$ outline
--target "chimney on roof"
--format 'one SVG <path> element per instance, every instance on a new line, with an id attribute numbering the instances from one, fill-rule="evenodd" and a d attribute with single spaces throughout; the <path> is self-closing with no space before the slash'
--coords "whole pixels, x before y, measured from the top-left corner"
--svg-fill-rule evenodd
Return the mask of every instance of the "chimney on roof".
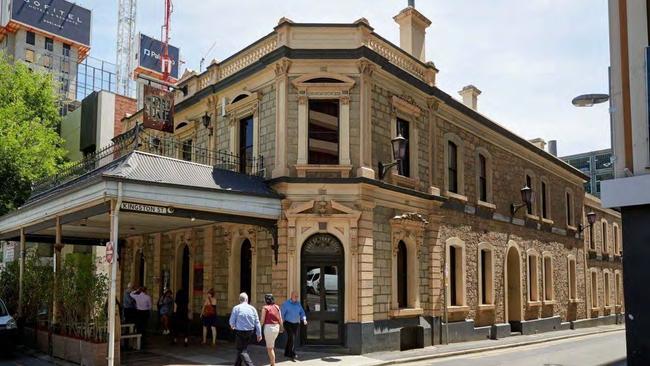
<path id="1" fill-rule="evenodd" d="M 548 143 L 548 152 L 552 155 L 557 157 L 557 140 L 549 140 Z"/>
<path id="2" fill-rule="evenodd" d="M 423 62 L 426 62 L 425 51 L 425 41 L 426 29 L 431 25 L 431 21 L 418 11 L 415 8 L 414 0 L 409 0 L 408 6 L 393 18 L 399 25 L 400 29 L 400 48 Z"/>
<path id="3" fill-rule="evenodd" d="M 540 138 L 536 138 L 528 141 L 540 149 L 545 151 L 546 146 L 546 142 L 544 139 Z"/>
<path id="4" fill-rule="evenodd" d="M 462 98 L 463 104 L 472 109 L 477 111 L 478 96 L 482 93 L 479 89 L 473 85 L 467 85 L 461 89 L 458 93 L 460 94 Z"/>

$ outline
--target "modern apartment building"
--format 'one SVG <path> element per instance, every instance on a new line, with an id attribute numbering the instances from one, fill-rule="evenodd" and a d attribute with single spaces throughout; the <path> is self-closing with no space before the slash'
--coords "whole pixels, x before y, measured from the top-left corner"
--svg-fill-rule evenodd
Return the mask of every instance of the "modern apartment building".
<path id="1" fill-rule="evenodd" d="M 90 36 L 91 14 L 90 10 L 64 0 L 41 1 L 19 0 L 0 0 L 0 50 L 15 60 L 19 60 L 28 64 L 31 69 L 45 71 L 52 74 L 55 81 L 62 105 L 77 99 L 76 91 L 78 68 L 78 64 L 84 61 L 90 50 Z"/>
<path id="2" fill-rule="evenodd" d="M 581 171 L 590 177 L 590 180 L 585 183 L 585 192 L 600 198 L 601 190 L 601 183 L 602 181 L 614 178 L 614 164 L 612 160 L 612 149 L 604 149 L 565 156 L 560 158 L 572 166 Z"/>
<path id="3" fill-rule="evenodd" d="M 623 241 L 627 244 L 623 257 L 625 265 L 624 281 L 625 285 L 626 321 L 628 365 L 646 365 L 650 356 L 650 317 L 648 313 L 650 306 L 650 293 L 645 285 L 650 281 L 650 267 L 647 262 L 650 255 L 650 189 L 650 129 L 649 106 L 650 62 L 649 33 L 650 6 L 647 0 L 609 0 L 610 82 L 611 110 L 615 179 L 603 182 L 601 195 L 604 207 L 619 207 L 622 214 L 623 228 Z"/>

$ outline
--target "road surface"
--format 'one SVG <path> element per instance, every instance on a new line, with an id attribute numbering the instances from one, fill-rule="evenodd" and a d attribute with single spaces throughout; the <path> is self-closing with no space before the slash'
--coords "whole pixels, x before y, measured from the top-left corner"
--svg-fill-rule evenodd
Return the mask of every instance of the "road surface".
<path id="1" fill-rule="evenodd" d="M 625 331 L 617 331 L 608 333 L 579 337 L 527 346 L 478 353 L 411 363 L 405 364 L 411 366 L 457 366 L 463 366 L 467 365 L 480 366 L 514 365 L 519 366 L 551 366 L 626 365 L 625 360 L 626 349 L 625 344 Z"/>

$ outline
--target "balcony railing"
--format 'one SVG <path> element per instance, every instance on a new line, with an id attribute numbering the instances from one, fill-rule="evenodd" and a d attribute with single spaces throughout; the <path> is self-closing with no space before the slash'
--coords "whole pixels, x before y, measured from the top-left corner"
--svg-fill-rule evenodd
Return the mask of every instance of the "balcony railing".
<path id="1" fill-rule="evenodd" d="M 134 151 L 140 151 L 166 157 L 189 161 L 200 164 L 213 166 L 215 168 L 255 176 L 265 176 L 264 160 L 262 156 L 255 157 L 251 156 L 239 156 L 224 150 L 217 151 L 206 148 L 193 146 L 173 136 L 157 136 L 144 129 L 141 125 L 136 125 L 134 128 L 115 138 L 113 143 L 87 156 L 80 161 L 71 163 L 56 174 L 35 183 L 32 188 L 32 198 L 38 196 L 55 188 L 66 184 L 109 164 Z"/>

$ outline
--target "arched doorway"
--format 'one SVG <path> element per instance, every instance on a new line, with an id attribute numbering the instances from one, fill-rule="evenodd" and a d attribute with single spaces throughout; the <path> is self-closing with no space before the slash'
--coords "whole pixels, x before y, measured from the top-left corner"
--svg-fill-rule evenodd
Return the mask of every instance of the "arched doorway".
<path id="1" fill-rule="evenodd" d="M 508 320 L 510 323 L 513 331 L 520 330 L 520 323 L 522 319 L 522 300 L 521 277 L 521 261 L 518 250 L 514 247 L 510 247 L 507 252 L 506 261 L 507 302 L 508 310 Z"/>
<path id="2" fill-rule="evenodd" d="M 303 344 L 335 344 L 340 345 L 344 344 L 344 250 L 340 241 L 331 234 L 317 234 L 308 238 L 303 244 L 301 254 L 301 286 L 302 292 L 301 297 L 308 321 L 308 325 L 301 331 Z"/>
<path id="3" fill-rule="evenodd" d="M 252 254 L 251 243 L 247 238 L 241 243 L 240 268 L 240 292 L 246 292 L 250 299 L 252 299 Z"/>

